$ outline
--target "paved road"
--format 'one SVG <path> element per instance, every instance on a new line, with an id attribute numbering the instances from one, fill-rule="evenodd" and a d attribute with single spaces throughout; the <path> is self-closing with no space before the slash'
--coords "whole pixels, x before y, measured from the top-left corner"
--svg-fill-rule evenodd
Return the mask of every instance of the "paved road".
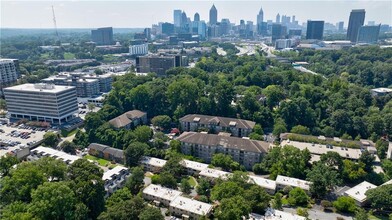
<path id="1" fill-rule="evenodd" d="M 316 208 L 313 208 L 308 210 L 309 216 L 310 219 L 319 220 L 330 220 L 337 219 L 337 217 L 341 217 L 342 219 L 349 220 L 353 220 L 353 218 L 349 216 L 345 216 L 337 213 L 329 212 L 324 212 Z M 284 211 L 287 212 L 291 213 L 296 214 L 296 209 L 294 208 L 283 208 Z"/>

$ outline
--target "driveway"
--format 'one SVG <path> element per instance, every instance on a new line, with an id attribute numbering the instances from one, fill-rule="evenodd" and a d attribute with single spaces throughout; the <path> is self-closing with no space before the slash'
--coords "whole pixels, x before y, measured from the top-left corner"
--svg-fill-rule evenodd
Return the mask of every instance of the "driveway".
<path id="1" fill-rule="evenodd" d="M 318 209 L 314 208 L 308 210 L 309 216 L 310 219 L 327 220 L 337 219 L 337 217 L 341 217 L 343 219 L 348 220 L 352 220 L 354 219 L 350 216 L 347 216 L 336 213 L 330 212 L 324 212 Z M 287 212 L 294 214 L 296 214 L 296 208 L 283 208 L 284 211 Z"/>

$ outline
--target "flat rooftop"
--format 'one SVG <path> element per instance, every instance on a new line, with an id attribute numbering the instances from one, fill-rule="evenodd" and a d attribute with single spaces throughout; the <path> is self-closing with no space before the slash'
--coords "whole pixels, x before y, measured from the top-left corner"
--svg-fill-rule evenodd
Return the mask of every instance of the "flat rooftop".
<path id="1" fill-rule="evenodd" d="M 106 181 L 104 180 L 109 180 L 113 179 L 114 174 L 115 175 L 119 175 L 121 171 L 126 170 L 127 170 L 129 169 L 123 166 L 117 166 L 105 172 L 104 173 L 102 179 L 102 180 Z"/>
<path id="2" fill-rule="evenodd" d="M 370 89 L 374 92 L 381 93 L 391 93 L 392 91 L 392 89 L 388 88 L 376 88 L 374 89 Z"/>
<path id="3" fill-rule="evenodd" d="M 198 174 L 201 176 L 212 178 L 218 179 L 219 178 L 223 179 L 227 179 L 228 176 L 232 174 L 231 173 L 215 169 L 209 168 L 207 168 L 203 170 Z"/>
<path id="4" fill-rule="evenodd" d="M 276 183 L 275 181 L 260 177 L 251 175 L 249 175 L 250 180 L 253 182 L 257 185 L 263 188 L 274 190 L 276 189 Z"/>
<path id="5" fill-rule="evenodd" d="M 20 92 L 24 91 L 29 92 L 36 92 L 51 93 L 55 94 L 61 92 L 72 89 L 75 89 L 75 87 L 71 86 L 64 86 L 49 84 L 20 84 L 22 85 L 18 85 L 10 87 L 4 89 L 4 91 L 15 91 Z"/>
<path id="6" fill-rule="evenodd" d="M 313 154 L 320 155 L 325 154 L 330 151 L 335 152 L 337 152 L 341 157 L 349 159 L 355 159 L 355 160 L 359 159 L 362 153 L 360 149 L 349 148 L 336 146 L 332 146 L 332 150 L 331 148 L 327 148 L 327 145 L 312 143 L 301 142 L 289 140 L 284 140 L 281 142 L 281 146 L 291 145 L 301 150 L 308 149 L 312 155 Z"/>
<path id="7" fill-rule="evenodd" d="M 56 150 L 51 148 L 39 146 L 39 147 L 36 148 L 30 151 L 39 154 L 43 155 L 41 156 L 46 156 L 61 160 L 64 162 L 68 162 L 66 163 L 71 164 L 75 161 L 79 159 L 80 159 L 80 157 L 73 155 L 68 154 L 64 152 Z"/>
<path id="8" fill-rule="evenodd" d="M 365 201 L 367 197 L 366 197 L 365 193 L 370 189 L 376 188 L 377 186 L 366 181 L 363 182 L 353 187 L 345 192 L 345 194 L 346 194 L 357 201 L 362 202 L 364 202 Z"/>
<path id="9" fill-rule="evenodd" d="M 188 212 L 194 213 L 198 215 L 205 215 L 211 212 L 213 206 L 207 203 L 202 202 L 192 199 L 181 196 L 177 196 L 170 204 L 170 206 L 178 209 L 187 211 Z"/>
<path id="10" fill-rule="evenodd" d="M 183 193 L 177 190 L 171 189 L 165 187 L 159 186 L 161 185 L 150 184 L 150 185 L 146 187 L 143 191 L 143 194 L 145 194 L 157 197 L 165 200 L 172 201 L 177 197 L 181 195 Z"/>
<path id="11" fill-rule="evenodd" d="M 199 171 L 201 171 L 207 168 L 208 168 L 208 164 L 206 164 L 194 161 L 184 159 L 180 162 L 181 164 L 182 165 L 187 168 Z"/>
<path id="12" fill-rule="evenodd" d="M 265 214 L 265 220 L 306 220 L 306 218 L 301 216 L 286 212 L 278 210 L 268 208 Z"/>
<path id="13" fill-rule="evenodd" d="M 146 156 L 142 158 L 141 163 L 144 164 L 145 164 L 157 167 L 163 167 L 165 165 L 167 161 L 165 160 L 152 157 L 148 157 Z"/>
<path id="14" fill-rule="evenodd" d="M 305 190 L 309 190 L 311 182 L 295 178 L 279 175 L 278 175 L 276 179 L 276 184 L 284 185 L 287 186 L 298 187 Z"/>

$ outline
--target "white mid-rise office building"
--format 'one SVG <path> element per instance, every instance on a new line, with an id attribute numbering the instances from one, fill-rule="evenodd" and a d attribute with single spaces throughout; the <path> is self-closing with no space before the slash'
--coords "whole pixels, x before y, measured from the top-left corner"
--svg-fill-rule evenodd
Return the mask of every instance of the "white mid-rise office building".
<path id="1" fill-rule="evenodd" d="M 9 113 L 13 119 L 20 119 L 25 118 L 29 120 L 47 121 L 56 124 L 61 124 L 72 118 L 75 113 L 77 113 L 78 107 L 76 92 L 76 88 L 72 86 L 58 86 L 51 84 L 23 84 L 3 89 Z"/>
<path id="2" fill-rule="evenodd" d="M 148 44 L 146 43 L 147 44 L 135 45 L 129 46 L 129 55 L 144 55 L 148 54 Z"/>
<path id="3" fill-rule="evenodd" d="M 19 64 L 18 65 L 18 60 L 14 59 L 0 59 L 0 89 L 8 85 L 16 82 L 19 76 L 18 68 Z"/>

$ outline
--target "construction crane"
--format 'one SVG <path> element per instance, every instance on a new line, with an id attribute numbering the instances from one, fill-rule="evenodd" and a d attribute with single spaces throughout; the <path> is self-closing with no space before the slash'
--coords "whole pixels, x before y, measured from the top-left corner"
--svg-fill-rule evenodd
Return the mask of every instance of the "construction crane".
<path id="1" fill-rule="evenodd" d="M 54 7 L 52 4 L 52 9 L 53 19 L 54 27 L 56 32 L 57 40 L 58 41 L 60 42 L 60 39 L 57 27 L 56 19 L 55 14 Z"/>

